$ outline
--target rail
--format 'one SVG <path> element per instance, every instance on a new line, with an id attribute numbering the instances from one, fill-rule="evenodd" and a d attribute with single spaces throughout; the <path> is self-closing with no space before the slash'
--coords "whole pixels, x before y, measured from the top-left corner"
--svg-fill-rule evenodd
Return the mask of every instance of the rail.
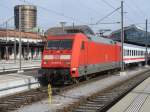
<path id="1" fill-rule="evenodd" d="M 92 95 L 87 98 L 84 98 L 73 104 L 66 108 L 61 110 L 57 110 L 57 112 L 66 112 L 70 111 L 75 112 L 104 112 L 106 111 L 118 101 L 128 93 L 134 88 L 138 85 L 143 81 L 149 77 L 150 77 L 150 71 L 145 71 L 147 72 L 143 72 L 135 76 L 130 79 L 126 80 L 123 82 L 117 83 L 117 84 L 105 89 L 104 91 L 99 92 Z"/>

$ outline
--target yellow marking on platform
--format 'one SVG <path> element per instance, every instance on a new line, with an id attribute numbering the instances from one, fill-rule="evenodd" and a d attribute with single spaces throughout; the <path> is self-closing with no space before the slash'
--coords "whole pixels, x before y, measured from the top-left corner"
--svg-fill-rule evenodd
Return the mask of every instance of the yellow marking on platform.
<path id="1" fill-rule="evenodd" d="M 48 84 L 48 94 L 49 104 L 53 103 L 52 102 L 52 89 L 50 84 Z"/>

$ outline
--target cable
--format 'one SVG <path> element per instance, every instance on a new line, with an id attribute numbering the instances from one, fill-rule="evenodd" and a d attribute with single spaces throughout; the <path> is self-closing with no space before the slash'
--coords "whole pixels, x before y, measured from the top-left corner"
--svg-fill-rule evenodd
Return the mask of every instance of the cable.
<path id="1" fill-rule="evenodd" d="M 11 17 L 7 19 L 7 20 L 2 22 L 0 25 L 1 26 L 3 26 L 5 23 L 10 21 L 14 19 L 14 16 Z"/>
<path id="2" fill-rule="evenodd" d="M 110 3 L 105 0 L 100 0 L 102 1 L 107 5 L 112 8 L 115 9 L 115 7 L 110 4 Z"/>
<path id="3" fill-rule="evenodd" d="M 85 9 L 90 9 L 88 10 L 94 12 L 96 14 L 100 14 L 100 12 L 96 10 L 95 9 L 90 7 L 84 3 L 80 0 L 77 1 L 79 2 L 85 7 L 87 8 Z M 92 10 L 93 10 L 94 11 L 92 11 Z"/>
<path id="4" fill-rule="evenodd" d="M 100 0 L 103 2 L 107 5 L 113 9 L 115 9 L 115 7 L 105 0 Z M 133 23 L 134 23 L 134 20 L 130 19 L 132 18 L 126 17 L 127 19 Z M 119 12 L 118 12 L 119 14 L 121 13 Z M 125 3 L 125 2 L 124 1 L 124 3 Z"/>
<path id="5" fill-rule="evenodd" d="M 116 9 L 111 12 L 96 22 L 95 25 L 99 24 L 100 22 L 107 18 L 120 9 L 120 7 Z"/>
<path id="6" fill-rule="evenodd" d="M 133 3 L 134 0 L 133 1 L 131 0 L 131 1 L 134 5 L 137 10 L 139 10 L 139 14 L 140 12 L 141 16 L 145 16 L 146 17 L 145 13 L 143 12 L 139 6 L 139 5 L 136 4 L 136 2 Z"/>
<path id="7" fill-rule="evenodd" d="M 51 12 L 54 14 L 58 15 L 59 16 L 64 17 L 70 19 L 74 21 L 74 20 L 78 21 L 82 23 L 86 22 L 84 21 L 78 20 L 73 17 L 65 15 L 64 14 L 51 9 L 43 7 L 44 6 L 37 5 L 36 6 L 46 11 Z M 22 0 L 18 0 L 20 1 L 31 5 L 36 5 L 34 4 L 31 2 L 26 1 Z"/>
<path id="8" fill-rule="evenodd" d="M 134 8 L 129 5 L 130 4 L 124 3 L 127 5 L 125 6 L 131 9 L 131 11 L 135 14 L 136 12 L 138 16 L 139 14 L 143 19 L 143 15 L 141 15 L 140 11 L 139 13 L 136 9 L 132 9 Z"/>

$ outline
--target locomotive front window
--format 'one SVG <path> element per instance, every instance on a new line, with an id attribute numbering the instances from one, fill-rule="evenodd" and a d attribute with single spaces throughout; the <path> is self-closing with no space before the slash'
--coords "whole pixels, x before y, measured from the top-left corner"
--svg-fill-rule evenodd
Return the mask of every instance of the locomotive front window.
<path id="1" fill-rule="evenodd" d="M 48 41 L 48 45 L 47 48 L 50 49 L 58 49 L 58 48 L 60 41 L 58 40 L 51 40 L 53 41 Z"/>
<path id="2" fill-rule="evenodd" d="M 52 40 L 48 41 L 47 48 L 50 49 L 72 49 L 72 46 L 73 40 L 69 39 L 64 39 L 66 40 Z"/>

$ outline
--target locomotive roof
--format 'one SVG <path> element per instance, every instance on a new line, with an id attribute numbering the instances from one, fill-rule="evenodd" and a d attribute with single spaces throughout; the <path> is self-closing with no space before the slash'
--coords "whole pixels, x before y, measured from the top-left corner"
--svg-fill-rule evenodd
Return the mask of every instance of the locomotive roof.
<path id="1" fill-rule="evenodd" d="M 75 26 L 65 26 L 64 29 L 61 27 L 53 27 L 48 29 L 46 33 L 48 36 L 51 35 L 68 34 L 77 33 L 82 33 L 88 35 L 88 34 L 93 35 L 94 35 L 94 32 L 93 31 L 89 26 L 85 25 L 77 25 Z"/>
<path id="2" fill-rule="evenodd" d="M 90 38 L 91 41 L 104 43 L 111 44 L 115 44 L 116 42 L 111 39 L 106 38 L 98 36 L 91 35 Z"/>

